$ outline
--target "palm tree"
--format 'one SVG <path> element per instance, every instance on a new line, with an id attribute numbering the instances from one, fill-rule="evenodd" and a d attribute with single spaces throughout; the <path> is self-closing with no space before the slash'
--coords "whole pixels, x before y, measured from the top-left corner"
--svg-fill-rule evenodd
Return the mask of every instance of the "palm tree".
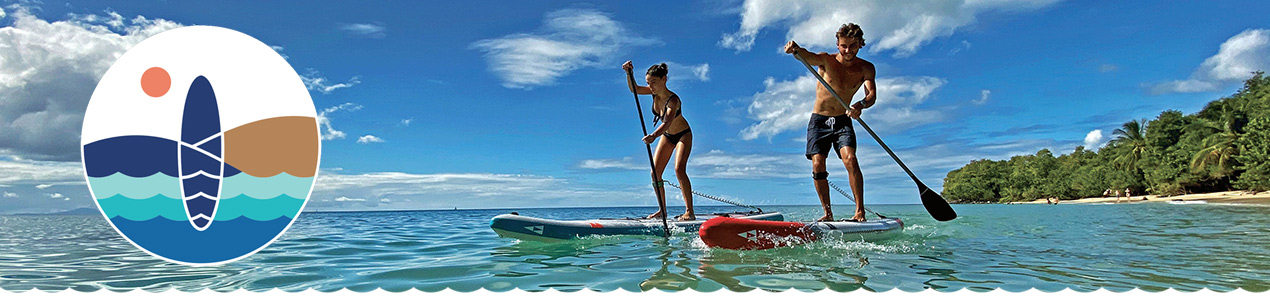
<path id="1" fill-rule="evenodd" d="M 1146 119 L 1125 122 L 1122 127 L 1112 131 L 1115 138 L 1111 140 L 1111 144 L 1129 150 L 1112 160 L 1116 166 L 1127 171 L 1132 174 L 1140 175 L 1137 163 L 1146 152 L 1147 147 L 1146 134 Z"/>
<path id="2" fill-rule="evenodd" d="M 1202 140 L 1203 149 L 1197 152 L 1192 161 L 1191 166 L 1192 171 L 1198 172 L 1216 164 L 1216 169 L 1212 171 L 1211 178 L 1228 178 L 1233 173 L 1235 165 L 1234 158 L 1239 152 L 1237 141 L 1242 135 L 1236 126 L 1241 116 L 1230 107 L 1226 105 L 1221 106 L 1220 120 L 1216 121 L 1200 118 L 1193 128 L 1209 130 L 1212 134 Z"/>

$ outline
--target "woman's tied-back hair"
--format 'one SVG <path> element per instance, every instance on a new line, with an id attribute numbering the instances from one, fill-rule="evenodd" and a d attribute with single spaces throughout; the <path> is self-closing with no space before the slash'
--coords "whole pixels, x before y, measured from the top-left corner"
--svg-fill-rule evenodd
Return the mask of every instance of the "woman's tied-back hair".
<path id="1" fill-rule="evenodd" d="M 864 33 L 860 27 L 860 26 L 854 23 L 851 23 L 842 25 L 835 35 L 838 38 L 845 38 L 843 37 L 856 38 L 859 42 L 859 46 L 862 47 L 865 45 Z"/>
<path id="2" fill-rule="evenodd" d="M 654 65 L 649 68 L 646 74 L 656 77 L 665 77 L 668 73 L 668 66 L 664 62 L 660 64 Z"/>

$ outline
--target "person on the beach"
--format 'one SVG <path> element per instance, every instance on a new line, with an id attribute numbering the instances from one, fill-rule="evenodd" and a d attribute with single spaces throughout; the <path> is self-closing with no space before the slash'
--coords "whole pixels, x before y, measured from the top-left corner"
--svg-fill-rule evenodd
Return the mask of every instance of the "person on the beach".
<path id="1" fill-rule="evenodd" d="M 819 66 L 819 72 L 823 77 L 844 100 L 849 100 L 863 84 L 865 91 L 865 98 L 847 108 L 827 90 L 821 84 L 817 83 L 816 97 L 808 127 L 808 138 L 806 156 L 812 163 L 813 182 L 823 208 L 825 215 L 816 221 L 830 221 L 834 219 L 831 207 L 827 177 L 826 162 L 831 147 L 847 168 L 849 183 L 855 198 L 856 210 L 851 220 L 865 222 L 865 213 L 863 199 L 863 179 L 856 155 L 856 140 L 851 119 L 859 117 L 863 110 L 872 106 L 876 101 L 875 68 L 873 64 L 856 56 L 860 48 L 865 45 L 862 28 L 853 23 L 842 25 L 835 35 L 838 52 L 832 54 L 824 52 L 814 53 L 802 48 L 792 40 L 785 47 L 785 52 L 794 54 L 811 65 Z"/>
<path id="2" fill-rule="evenodd" d="M 1128 199 L 1132 196 L 1131 192 L 1131 190 L 1130 188 L 1126 188 L 1125 191 L 1126 200 L 1130 200 Z"/>
<path id="3" fill-rule="evenodd" d="M 659 138 L 661 139 L 654 150 L 654 166 L 652 174 L 654 180 L 662 180 L 662 174 L 670 159 L 672 153 L 677 150 L 675 162 L 675 173 L 680 184 L 682 195 L 686 205 L 686 212 L 674 218 L 680 221 L 695 220 L 695 217 L 690 180 L 686 172 L 686 167 L 692 146 L 693 136 L 688 123 L 682 115 L 681 110 L 682 103 L 679 97 L 666 87 L 668 68 L 665 63 L 652 66 L 648 69 L 646 75 L 647 86 L 640 86 L 630 82 L 629 88 L 638 94 L 651 94 L 654 99 L 652 106 L 652 114 L 654 118 L 654 124 L 659 121 L 663 123 L 642 139 L 646 143 L 650 143 Z M 654 186 L 660 199 L 659 203 L 664 203 L 665 195 L 664 182 L 655 182 Z M 631 71 L 633 66 L 630 60 L 621 65 L 624 70 Z M 658 218 L 666 215 L 660 210 L 647 218 Z"/>

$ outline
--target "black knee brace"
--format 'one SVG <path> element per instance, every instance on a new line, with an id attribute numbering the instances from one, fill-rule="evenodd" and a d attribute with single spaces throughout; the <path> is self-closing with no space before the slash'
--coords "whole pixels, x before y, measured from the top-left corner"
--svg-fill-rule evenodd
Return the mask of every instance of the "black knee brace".
<path id="1" fill-rule="evenodd" d="M 827 178 L 829 174 L 826 172 L 819 172 L 817 173 L 813 173 L 813 180 L 827 180 Z"/>

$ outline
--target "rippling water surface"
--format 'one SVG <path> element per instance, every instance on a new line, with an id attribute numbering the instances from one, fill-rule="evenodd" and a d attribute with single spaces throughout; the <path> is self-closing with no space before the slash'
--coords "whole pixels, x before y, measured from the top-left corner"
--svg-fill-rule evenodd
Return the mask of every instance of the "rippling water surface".
<path id="1" fill-rule="evenodd" d="M 129 244 L 99 216 L 0 216 L 0 288 L 11 290 L 45 289 L 108 290 L 234 290 L 301 289 L 365 291 L 375 289 L 437 291 L 448 287 L 457 290 L 600 290 L 696 289 L 701 291 L 770 289 L 833 290 L 985 290 L 997 288 L 1013 291 L 1035 288 L 1051 291 L 1067 288 L 1084 291 L 1100 288 L 1121 291 L 1131 288 L 1228 291 L 1239 287 L 1254 291 L 1270 290 L 1270 207 L 1207 205 L 1129 204 L 1121 205 L 956 205 L 960 218 L 950 222 L 934 222 L 919 205 L 883 205 L 870 207 L 884 214 L 903 218 L 907 225 L 901 236 L 880 242 L 824 241 L 796 247 L 759 251 L 735 251 L 706 248 L 694 234 L 678 234 L 669 239 L 640 236 L 599 237 L 551 244 L 500 238 L 487 226 L 491 217 L 511 210 L 320 213 L 304 213 L 279 240 L 253 256 L 219 267 L 188 267 L 155 259 Z M 562 219 L 639 216 L 654 211 L 648 208 L 600 208 L 596 209 L 520 209 L 522 215 Z M 818 206 L 772 207 L 765 210 L 783 212 L 790 221 L 819 217 Z M 701 207 L 697 212 L 728 211 L 736 209 Z M 848 214 L 847 206 L 835 211 Z"/>

